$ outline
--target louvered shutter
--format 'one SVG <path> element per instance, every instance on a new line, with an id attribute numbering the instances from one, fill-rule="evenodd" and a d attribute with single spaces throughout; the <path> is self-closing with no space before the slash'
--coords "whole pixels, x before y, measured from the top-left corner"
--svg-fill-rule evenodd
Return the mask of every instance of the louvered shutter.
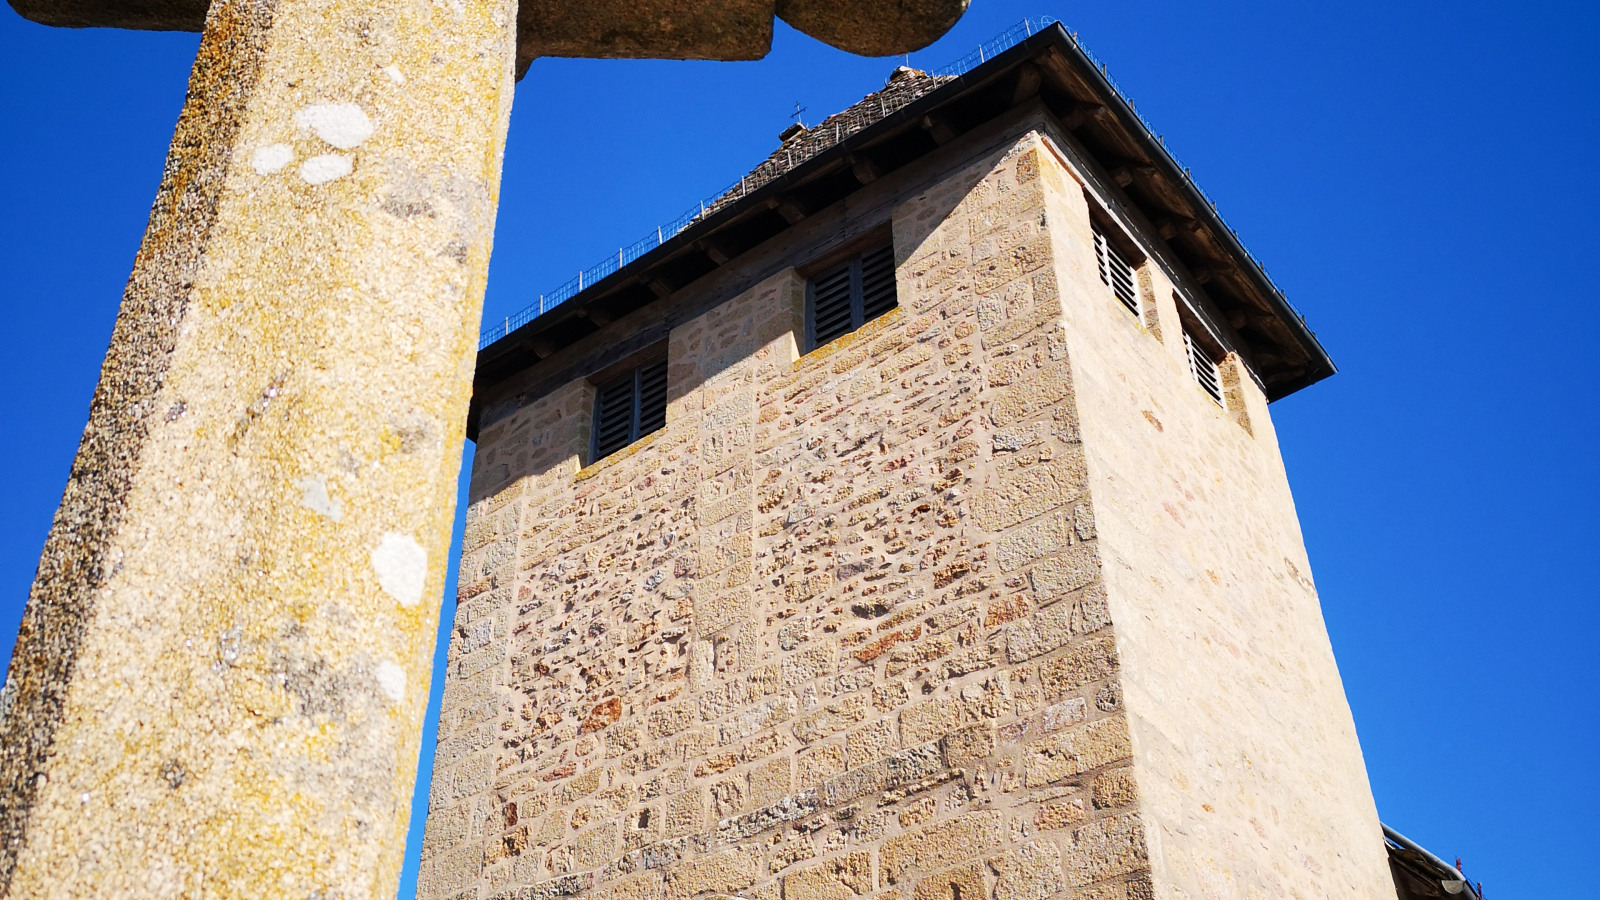
<path id="1" fill-rule="evenodd" d="M 638 371 L 639 396 L 638 407 L 639 420 L 636 437 L 641 438 L 664 427 L 666 420 L 667 388 L 667 361 L 663 358 L 655 362 L 642 365 Z"/>
<path id="2" fill-rule="evenodd" d="M 861 272 L 862 318 L 857 327 L 882 315 L 895 307 L 897 303 L 893 249 L 889 244 L 865 254 L 861 257 Z"/>
<path id="3" fill-rule="evenodd" d="M 601 388 L 597 394 L 594 428 L 595 460 L 602 459 L 630 444 L 633 440 L 634 400 L 634 372 L 625 377 L 614 381 Z"/>
<path id="4" fill-rule="evenodd" d="M 1093 233 L 1099 271 L 1102 281 L 1110 287 L 1118 300 L 1132 313 L 1137 317 L 1141 314 L 1139 299 L 1132 268 L 1110 244 L 1100 229 L 1096 226 Z"/>
<path id="5" fill-rule="evenodd" d="M 822 346 L 853 330 L 852 297 L 852 264 L 848 262 L 812 279 L 812 346 Z"/>
<path id="6" fill-rule="evenodd" d="M 626 375 L 606 384 L 597 392 L 593 430 L 594 438 L 593 460 L 597 461 L 664 427 L 666 418 L 667 382 L 667 359 L 663 357 L 636 367 Z"/>
<path id="7" fill-rule="evenodd" d="M 855 330 L 898 306 L 892 245 L 885 245 L 865 252 L 812 278 L 809 287 L 808 321 L 809 347 L 819 347 Z"/>
<path id="8" fill-rule="evenodd" d="M 1186 352 L 1192 377 L 1208 396 L 1220 405 L 1224 405 L 1220 382 L 1220 375 L 1217 365 L 1203 349 L 1196 344 L 1189 333 L 1185 330 L 1184 339 Z"/>

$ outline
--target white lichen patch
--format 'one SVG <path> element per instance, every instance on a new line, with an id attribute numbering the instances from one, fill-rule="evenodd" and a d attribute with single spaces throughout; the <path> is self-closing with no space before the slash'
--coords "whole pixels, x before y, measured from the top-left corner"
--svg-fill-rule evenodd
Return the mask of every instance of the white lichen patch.
<path id="1" fill-rule="evenodd" d="M 398 66 L 391 64 L 380 69 L 391 81 L 397 85 L 404 85 L 406 80 L 403 73 Z"/>
<path id="2" fill-rule="evenodd" d="M 403 606 L 410 607 L 420 603 L 427 574 L 427 551 L 410 536 L 391 532 L 385 534 L 371 554 L 371 562 L 382 589 Z"/>
<path id="3" fill-rule="evenodd" d="M 296 485 L 302 493 L 301 505 L 321 515 L 336 521 L 342 520 L 343 510 L 341 501 L 329 495 L 326 483 L 321 476 L 298 479 Z"/>
<path id="4" fill-rule="evenodd" d="M 341 150 L 352 150 L 359 146 L 373 134 L 375 127 L 371 120 L 360 107 L 352 103 L 316 104 L 305 107 L 294 114 L 295 125 L 313 130 L 321 140 Z"/>
<path id="5" fill-rule="evenodd" d="M 407 675 L 404 669 L 393 661 L 383 661 L 376 666 L 374 674 L 380 689 L 389 700 L 397 702 L 404 699 L 407 685 Z"/>
<path id="6" fill-rule="evenodd" d="M 251 156 L 251 166 L 258 175 L 268 175 L 276 173 L 291 163 L 294 158 L 294 151 L 290 146 L 280 143 L 276 143 L 259 148 Z"/>
<path id="7" fill-rule="evenodd" d="M 311 158 L 300 166 L 300 175 L 305 181 L 314 185 L 321 185 L 349 175 L 353 169 L 353 164 L 349 157 L 338 154 L 325 154 Z"/>

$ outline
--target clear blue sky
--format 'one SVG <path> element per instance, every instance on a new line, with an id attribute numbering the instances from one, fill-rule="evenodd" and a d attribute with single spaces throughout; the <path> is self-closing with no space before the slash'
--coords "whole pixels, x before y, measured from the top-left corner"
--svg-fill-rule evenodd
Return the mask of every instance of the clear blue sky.
<path id="1" fill-rule="evenodd" d="M 1331 633 L 1383 819 L 1451 860 L 1458 856 L 1495 899 L 1593 895 L 1600 789 L 1600 589 L 1595 586 L 1600 305 L 1595 276 L 1600 124 L 1600 6 L 1591 2 L 1165 2 L 1068 5 L 980 0 L 952 34 L 910 60 L 925 68 L 948 62 L 1027 15 L 1057 15 L 1101 58 L 1318 332 L 1342 373 L 1273 407 Z M 8 657 L 42 543 L 70 466 L 122 289 L 152 201 L 197 39 L 193 36 L 42 29 L 0 8 L 0 168 L 6 207 L 0 226 L 5 327 L 0 328 L 0 492 L 0 660 Z M 486 313 L 503 317 L 732 180 L 771 151 L 797 100 L 815 121 L 880 86 L 894 62 L 851 58 L 782 27 L 766 61 L 738 64 L 539 60 L 517 89 Z M 409 898 L 429 769 L 424 758 L 403 897 Z"/>

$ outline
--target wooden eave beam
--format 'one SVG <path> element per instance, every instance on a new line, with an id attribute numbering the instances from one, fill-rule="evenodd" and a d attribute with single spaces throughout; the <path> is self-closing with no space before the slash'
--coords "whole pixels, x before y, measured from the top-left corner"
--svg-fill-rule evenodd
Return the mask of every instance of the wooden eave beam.
<path id="1" fill-rule="evenodd" d="M 955 139 L 959 134 L 946 117 L 933 113 L 922 116 L 921 124 L 923 129 L 928 133 L 935 143 L 941 146 Z"/>
<path id="2" fill-rule="evenodd" d="M 1057 48 L 1051 47 L 1048 51 L 1036 57 L 1034 62 L 1044 76 L 1062 93 L 1083 104 L 1099 104 L 1098 94 L 1094 88 L 1078 75 L 1073 67 Z"/>
<path id="3" fill-rule="evenodd" d="M 864 186 L 873 182 L 883 174 L 882 170 L 868 154 L 858 152 L 847 155 L 846 159 L 852 170 L 854 176 L 860 184 Z"/>
<path id="4" fill-rule="evenodd" d="M 1042 74 L 1039 68 L 1031 62 L 1026 62 L 1019 66 L 1016 82 L 1013 88 L 1010 105 L 1015 106 L 1037 95 L 1042 84 Z"/>
<path id="5" fill-rule="evenodd" d="M 769 198 L 766 203 L 767 207 L 776 211 L 790 225 L 797 224 L 809 215 L 809 210 L 801 203 L 791 196 Z"/>
<path id="6" fill-rule="evenodd" d="M 702 252 L 718 267 L 725 265 L 729 262 L 730 258 L 720 244 L 708 237 L 696 241 L 695 246 Z"/>

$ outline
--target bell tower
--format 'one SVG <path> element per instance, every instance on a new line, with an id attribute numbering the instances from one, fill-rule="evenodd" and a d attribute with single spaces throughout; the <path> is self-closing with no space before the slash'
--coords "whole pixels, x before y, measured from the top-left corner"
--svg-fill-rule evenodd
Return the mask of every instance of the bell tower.
<path id="1" fill-rule="evenodd" d="M 1382 898 L 1394 892 L 1358 742 L 1321 615 L 1267 404 L 1334 371 L 1326 354 L 1203 197 L 1065 31 L 1056 25 L 958 72 L 897 71 L 882 91 L 808 129 L 789 130 L 773 156 L 680 229 L 497 336 L 482 352 L 474 417 L 478 447 L 422 875 L 422 898 L 797 898 Z"/>

